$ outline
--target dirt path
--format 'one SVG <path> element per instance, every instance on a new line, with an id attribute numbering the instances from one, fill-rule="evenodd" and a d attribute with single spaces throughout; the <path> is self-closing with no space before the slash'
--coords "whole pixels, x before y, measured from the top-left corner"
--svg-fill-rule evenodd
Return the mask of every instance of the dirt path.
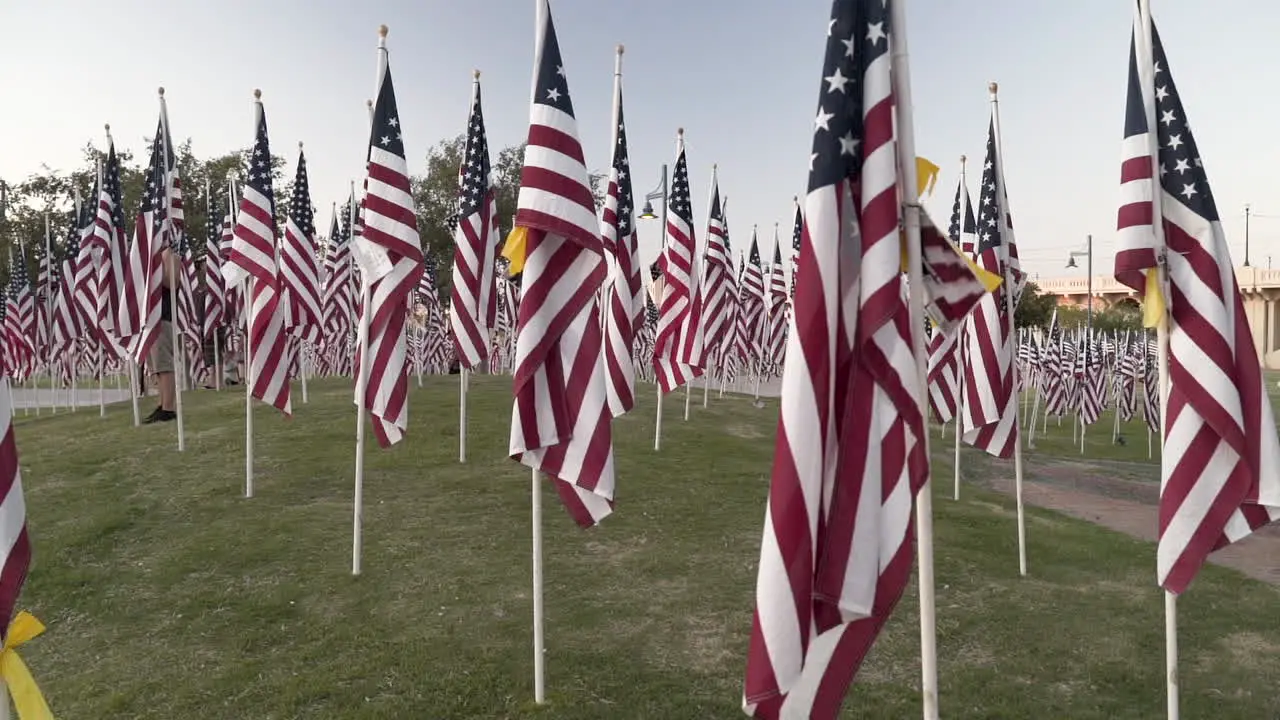
<path id="1" fill-rule="evenodd" d="M 1142 539 L 1153 541 L 1157 539 L 1158 470 L 1154 465 L 1100 461 L 1045 460 L 1025 458 L 1024 499 L 1029 504 L 1055 510 Z M 1280 526 L 1274 524 L 1239 542 L 1218 551 L 1209 558 L 1211 562 L 1236 569 L 1256 579 L 1280 586 Z M 1013 494 L 1012 464 L 987 462 L 984 486 L 1008 494 Z"/>

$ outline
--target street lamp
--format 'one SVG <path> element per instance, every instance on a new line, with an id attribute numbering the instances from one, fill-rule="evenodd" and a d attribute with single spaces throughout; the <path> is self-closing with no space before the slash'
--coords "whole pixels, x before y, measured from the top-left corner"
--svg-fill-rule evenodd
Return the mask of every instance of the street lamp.
<path id="1" fill-rule="evenodd" d="M 668 172 L 668 166 L 664 163 L 661 167 L 661 178 L 659 186 L 655 190 L 650 192 L 645 195 L 645 202 L 638 217 L 641 219 L 651 220 L 659 217 L 655 212 L 651 201 L 657 199 L 662 203 L 662 214 L 663 224 L 665 227 L 665 218 Z"/>
<path id="2" fill-rule="evenodd" d="M 1086 250 L 1082 251 L 1070 251 L 1066 268 L 1077 268 L 1076 257 L 1085 257 L 1087 265 L 1087 327 L 1091 336 L 1092 315 L 1093 317 L 1092 306 L 1093 302 L 1092 289 L 1093 278 L 1092 267 L 1092 237 L 1088 234 L 1086 242 Z"/>

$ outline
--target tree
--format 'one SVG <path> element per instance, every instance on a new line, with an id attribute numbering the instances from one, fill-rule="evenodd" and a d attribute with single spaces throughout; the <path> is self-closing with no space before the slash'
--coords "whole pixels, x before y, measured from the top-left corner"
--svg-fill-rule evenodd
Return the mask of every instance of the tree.
<path id="1" fill-rule="evenodd" d="M 463 133 L 455 137 L 439 141 L 427 153 L 426 173 L 411 178 L 411 187 L 417 209 L 418 229 L 425 256 L 434 257 L 442 271 L 437 274 L 438 289 L 442 298 L 448 298 L 451 287 L 451 273 L 446 269 L 452 266 L 454 245 L 453 230 L 458 204 L 458 171 L 462 162 L 466 138 Z M 525 147 L 523 143 L 502 149 L 490 162 L 501 240 L 510 229 L 516 207 Z M 590 181 L 597 208 L 603 205 L 603 196 L 599 190 L 601 175 L 591 174 Z"/>
<path id="2" fill-rule="evenodd" d="M 1032 282 L 1026 282 L 1019 303 L 1015 310 L 1015 327 L 1038 327 L 1047 329 L 1058 301 L 1055 296 L 1042 294 L 1038 285 Z"/>

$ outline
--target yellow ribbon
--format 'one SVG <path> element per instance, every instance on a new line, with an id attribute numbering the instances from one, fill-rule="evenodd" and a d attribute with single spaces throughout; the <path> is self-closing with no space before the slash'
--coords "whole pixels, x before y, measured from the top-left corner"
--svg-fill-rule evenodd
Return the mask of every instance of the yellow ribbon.
<path id="1" fill-rule="evenodd" d="M 1143 302 L 1143 325 L 1147 328 L 1159 327 L 1166 317 L 1166 304 L 1159 281 L 1158 268 L 1148 268 L 1146 272 L 1146 281 Z"/>
<path id="2" fill-rule="evenodd" d="M 527 229 L 521 226 L 517 226 L 512 229 L 505 241 L 500 256 L 507 258 L 509 262 L 508 275 L 512 277 L 520 274 L 523 270 L 527 254 L 526 244 L 527 238 Z"/>
<path id="3" fill-rule="evenodd" d="M 29 670 L 15 649 L 46 631 L 45 626 L 28 612 L 21 610 L 13 620 L 9 627 L 0 656 L 0 676 L 7 687 L 17 713 L 19 720 L 52 720 L 53 716 L 45 700 Z"/>
<path id="4" fill-rule="evenodd" d="M 932 195 L 941 168 L 924 157 L 916 157 L 917 183 L 917 193 L 919 197 L 927 197 Z"/>

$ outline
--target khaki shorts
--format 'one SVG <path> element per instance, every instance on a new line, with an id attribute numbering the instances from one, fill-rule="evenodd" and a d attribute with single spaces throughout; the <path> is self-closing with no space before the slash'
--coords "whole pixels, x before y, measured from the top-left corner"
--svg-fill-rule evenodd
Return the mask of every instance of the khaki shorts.
<path id="1" fill-rule="evenodd" d="M 148 356 L 147 369 L 151 374 L 170 373 L 174 372 L 173 341 L 173 328 L 171 322 L 162 320 L 159 325 L 160 331 Z"/>

